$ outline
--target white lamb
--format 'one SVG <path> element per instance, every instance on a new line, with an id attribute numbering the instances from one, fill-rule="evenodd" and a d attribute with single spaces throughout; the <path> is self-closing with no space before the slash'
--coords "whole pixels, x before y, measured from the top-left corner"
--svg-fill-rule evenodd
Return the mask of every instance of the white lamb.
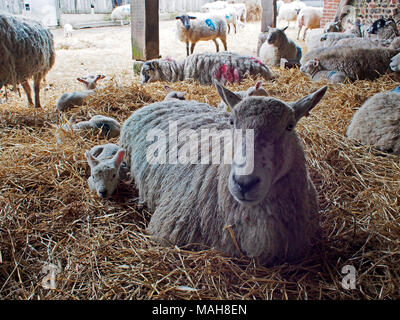
<path id="1" fill-rule="evenodd" d="M 355 113 L 348 128 L 346 133 L 349 138 L 356 140 L 366 145 L 371 145 L 382 151 L 388 152 L 400 155 L 400 86 L 392 91 L 381 92 L 376 94 L 367 100 Z"/>
<path id="2" fill-rule="evenodd" d="M 394 56 L 391 60 L 390 67 L 392 70 L 392 71 L 396 72 L 400 72 L 400 53 L 398 53 L 398 54 Z"/>
<path id="3" fill-rule="evenodd" d="M 193 53 L 195 46 L 198 41 L 207 41 L 212 40 L 215 44 L 217 53 L 219 50 L 219 45 L 216 39 L 220 39 L 224 47 L 225 52 L 227 49 L 227 30 L 228 26 L 225 18 L 221 17 L 211 17 L 195 20 L 198 19 L 194 16 L 186 15 L 176 16 L 177 22 L 177 33 L 178 39 L 186 44 L 187 57 L 188 55 Z M 189 48 L 189 43 L 190 45 L 190 51 Z"/>
<path id="4" fill-rule="evenodd" d="M 296 45 L 294 41 L 288 38 L 284 31 L 289 27 L 286 27 L 282 29 L 274 28 L 269 28 L 269 32 L 266 40 L 261 46 L 259 52 L 260 59 L 265 63 L 272 66 L 279 66 L 282 58 L 286 59 L 293 62 L 294 61 L 299 62 L 302 56 L 302 51 L 300 47 Z"/>
<path id="5" fill-rule="evenodd" d="M 95 191 L 100 198 L 109 198 L 117 188 L 119 181 L 127 179 L 127 174 L 129 170 L 124 160 L 125 154 L 125 150 L 114 144 L 106 144 L 104 145 L 100 145 L 93 147 L 90 151 L 86 150 L 85 154 L 92 173 L 88 179 L 88 183 L 90 190 Z"/>
<path id="6" fill-rule="evenodd" d="M 111 18 L 113 21 L 120 20 L 122 24 L 122 20 L 127 19 L 125 18 L 130 17 L 130 4 L 126 4 L 128 5 L 123 5 L 115 8 L 112 12 L 111 14 Z"/>
<path id="7" fill-rule="evenodd" d="M 72 37 L 73 29 L 72 25 L 67 23 L 66 25 L 65 23 L 63 30 L 64 28 L 64 36 L 65 38 Z"/>
<path id="8" fill-rule="evenodd" d="M 322 11 L 318 8 L 310 7 L 306 7 L 302 9 L 301 9 L 297 17 L 298 30 L 297 39 L 299 39 L 300 33 L 302 29 L 303 25 L 305 28 L 303 36 L 303 40 L 305 40 L 306 34 L 308 29 L 313 29 L 320 28 L 320 21 L 322 17 Z"/>
<path id="9" fill-rule="evenodd" d="M 139 192 L 139 197 L 153 213 L 147 231 L 154 239 L 166 244 L 197 247 L 204 245 L 215 248 L 230 256 L 238 256 L 242 254 L 255 259 L 262 264 L 275 264 L 304 258 L 319 227 L 317 194 L 307 170 L 303 148 L 295 130 L 297 122 L 312 109 L 325 94 L 327 86 L 295 102 L 289 103 L 270 97 L 247 97 L 243 99 L 216 83 L 220 96 L 233 111 L 229 114 L 203 103 L 192 101 L 164 101 L 151 104 L 135 111 L 125 122 L 121 130 L 120 144 L 127 152 L 127 162 Z M 236 134 L 234 139 L 231 132 L 233 128 L 254 134 L 254 152 L 246 152 L 247 160 L 243 160 L 242 148 L 234 149 L 233 163 L 201 162 L 199 152 L 188 160 L 187 152 L 194 143 L 189 137 L 200 137 L 201 132 L 211 130 L 219 140 L 223 136 L 227 145 L 244 146 L 244 141 Z M 209 142 L 210 135 L 202 135 L 200 142 L 201 147 Z M 177 134 L 168 130 L 171 122 L 177 122 Z M 177 138 L 180 142 L 164 144 L 159 142 Z M 254 167 L 246 173 L 242 169 L 252 162 Z M 166 163 L 161 161 L 164 156 L 171 160 Z M 246 147 L 251 148 L 251 143 L 246 140 Z M 211 152 L 219 154 L 218 147 Z"/>
<path id="10" fill-rule="evenodd" d="M 91 75 L 84 77 L 77 78 L 78 81 L 84 84 L 87 90 L 77 91 L 70 93 L 66 93 L 62 95 L 59 99 L 56 104 L 56 111 L 62 112 L 66 111 L 74 106 L 80 106 L 84 104 L 88 97 L 94 95 L 96 92 L 97 81 L 106 77 L 100 74 L 96 76 Z"/>

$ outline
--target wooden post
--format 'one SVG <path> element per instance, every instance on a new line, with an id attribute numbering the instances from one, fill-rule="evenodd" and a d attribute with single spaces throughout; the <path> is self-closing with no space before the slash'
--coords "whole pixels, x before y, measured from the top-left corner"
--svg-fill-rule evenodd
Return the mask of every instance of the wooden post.
<path id="1" fill-rule="evenodd" d="M 270 27 L 276 27 L 276 15 L 277 17 L 276 10 L 276 0 L 261 0 L 262 10 L 261 31 L 262 32 L 266 32 L 267 26 Z"/>
<path id="2" fill-rule="evenodd" d="M 159 5 L 158 0 L 131 0 L 131 30 L 132 52 L 132 58 L 136 60 L 142 61 L 159 58 Z"/>

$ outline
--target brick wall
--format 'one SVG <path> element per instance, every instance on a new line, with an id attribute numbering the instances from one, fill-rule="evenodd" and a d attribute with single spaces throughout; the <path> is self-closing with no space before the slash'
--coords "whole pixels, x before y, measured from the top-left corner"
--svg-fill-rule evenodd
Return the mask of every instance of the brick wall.
<path id="1" fill-rule="evenodd" d="M 400 0 L 354 0 L 349 4 L 355 7 L 355 11 L 356 17 L 360 19 L 363 24 L 370 24 L 377 19 L 382 17 L 387 18 L 400 14 Z M 324 27 L 326 23 L 332 21 L 335 17 L 338 6 L 339 6 L 340 0 L 324 0 L 324 4 L 323 15 L 321 22 L 321 27 Z"/>

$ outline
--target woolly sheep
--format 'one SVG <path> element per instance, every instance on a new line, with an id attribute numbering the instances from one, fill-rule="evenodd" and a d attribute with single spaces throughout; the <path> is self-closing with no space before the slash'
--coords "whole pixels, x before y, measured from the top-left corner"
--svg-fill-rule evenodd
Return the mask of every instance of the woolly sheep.
<path id="1" fill-rule="evenodd" d="M 278 22 L 283 20 L 288 22 L 288 28 L 291 21 L 296 21 L 298 12 L 299 12 L 301 8 L 298 8 L 293 2 L 291 3 L 284 3 L 280 6 L 278 16 L 277 15 L 277 20 Z"/>
<path id="2" fill-rule="evenodd" d="M 389 46 L 390 49 L 396 50 L 400 50 L 400 36 L 396 37 L 391 41 L 391 42 Z"/>
<path id="3" fill-rule="evenodd" d="M 5 85 L 11 85 L 15 87 L 19 84 L 21 84 L 27 96 L 29 105 L 33 105 L 31 88 L 28 80 L 33 77 L 33 86 L 35 98 L 35 107 L 41 107 L 40 98 L 40 84 L 54 64 L 55 60 L 55 51 L 53 37 L 52 33 L 43 25 L 39 22 L 25 17 L 15 16 L 2 12 L 0 15 L 0 89 Z"/>
<path id="4" fill-rule="evenodd" d="M 291 60 L 300 61 L 302 54 L 301 48 L 296 45 L 293 40 L 289 39 L 284 32 L 287 28 L 287 27 L 282 29 L 274 28 L 269 28 L 269 33 L 266 42 L 263 43 L 260 49 L 259 55 L 261 60 L 265 63 L 269 65 L 276 66 L 280 65 L 281 58 L 284 58 L 290 61 Z"/>
<path id="5" fill-rule="evenodd" d="M 228 31 L 228 35 L 230 32 L 230 24 L 232 24 L 234 28 L 234 33 L 237 33 L 238 18 L 237 16 L 236 9 L 232 7 L 227 7 L 227 8 L 219 10 L 214 10 L 210 11 L 209 16 L 212 20 L 215 17 L 225 18 L 227 25 Z"/>
<path id="6" fill-rule="evenodd" d="M 97 81 L 106 77 L 100 74 L 96 76 L 91 75 L 84 77 L 77 78 L 78 81 L 84 84 L 87 90 L 80 91 L 76 91 L 71 93 L 64 93 L 58 100 L 56 104 L 56 111 L 62 112 L 67 110 L 74 106 L 80 106 L 84 104 L 88 97 L 93 95 L 97 92 L 95 90 L 97 85 Z"/>
<path id="7" fill-rule="evenodd" d="M 269 96 L 268 92 L 262 87 L 263 83 L 261 80 L 257 81 L 256 85 L 249 87 L 247 90 L 234 92 L 237 96 L 238 94 L 240 98 L 243 98 L 247 96 Z M 221 101 L 218 106 L 218 109 L 221 110 L 228 112 L 232 112 L 231 111 L 228 105 L 221 99 Z"/>
<path id="8" fill-rule="evenodd" d="M 73 28 L 71 24 L 65 24 L 63 30 L 64 28 L 64 36 L 65 38 L 72 37 L 73 29 Z"/>
<path id="9" fill-rule="evenodd" d="M 297 22 L 299 30 L 298 29 L 297 39 L 299 39 L 300 33 L 303 26 L 305 27 L 304 33 L 303 36 L 303 40 L 305 40 L 305 37 L 308 29 L 315 29 L 320 27 L 320 21 L 322 17 L 322 11 L 318 8 L 310 7 L 306 7 L 302 9 L 301 9 L 299 13 L 298 12 Z"/>
<path id="10" fill-rule="evenodd" d="M 215 44 L 217 53 L 219 50 L 219 45 L 216 39 L 219 38 L 224 46 L 225 52 L 227 49 L 227 44 L 226 40 L 227 36 L 227 24 L 225 19 L 221 17 L 212 17 L 205 19 L 194 20 L 196 19 L 196 17 L 187 15 L 176 16 L 176 20 L 181 20 L 177 22 L 177 33 L 178 39 L 186 44 L 187 57 L 188 55 L 193 53 L 195 46 L 198 41 L 207 41 L 212 40 Z M 190 50 L 189 49 L 189 43 L 191 43 Z"/>
<path id="11" fill-rule="evenodd" d="M 128 5 L 124 5 L 114 8 L 111 14 L 111 20 L 115 21 L 118 20 L 123 20 L 128 17 L 130 17 L 130 4 L 126 4 Z"/>
<path id="12" fill-rule="evenodd" d="M 392 91 L 380 92 L 371 97 L 356 111 L 351 121 L 346 133 L 349 138 L 356 140 L 366 145 L 372 145 L 381 150 L 387 152 L 392 152 L 400 156 L 400 91 Z"/>
<path id="13" fill-rule="evenodd" d="M 385 47 L 389 47 L 391 42 L 387 40 L 375 38 L 361 38 L 358 37 L 354 38 L 347 38 L 341 39 L 336 42 L 331 43 L 331 46 L 350 46 L 354 48 L 355 47 L 370 48 Z"/>
<path id="14" fill-rule="evenodd" d="M 318 59 L 324 70 L 337 71 L 343 71 L 351 80 L 360 79 L 367 79 L 372 80 L 385 73 L 388 69 L 391 58 L 396 54 L 395 50 L 383 48 L 370 48 L 336 47 L 331 47 L 329 48 L 318 48 L 306 53 L 301 60 L 301 65 L 306 64 L 309 60 Z"/>
<path id="15" fill-rule="evenodd" d="M 337 32 L 342 32 L 344 31 L 342 23 L 339 19 L 338 21 L 333 21 L 326 24 L 324 28 L 324 33 Z"/>
<path id="16" fill-rule="evenodd" d="M 322 28 L 319 28 L 315 29 L 311 29 L 306 35 L 306 39 L 305 39 L 307 50 L 310 51 L 317 48 L 325 46 L 324 45 L 324 44 L 321 40 L 322 35 L 323 37 L 324 32 Z"/>
<path id="17" fill-rule="evenodd" d="M 310 76 L 313 81 L 317 81 L 326 80 L 329 82 L 334 83 L 343 83 L 346 79 L 347 78 L 345 73 L 341 71 L 332 71 L 324 70 L 320 63 L 321 62 L 317 59 L 313 59 L 315 60 L 309 60 L 308 62 L 301 66 L 300 71 Z"/>
<path id="18" fill-rule="evenodd" d="M 71 130 L 77 132 L 91 131 L 96 134 L 99 133 L 103 136 L 107 138 L 107 139 L 119 136 L 120 132 L 120 125 L 118 121 L 113 118 L 100 115 L 94 115 L 91 119 L 87 121 L 83 121 L 76 123 L 72 123 L 73 121 L 71 120 L 67 123 L 62 126 L 62 130 L 57 129 L 57 142 L 61 144 L 62 131 L 67 131 Z"/>
<path id="19" fill-rule="evenodd" d="M 371 26 L 366 30 L 370 36 L 375 36 L 382 39 L 392 39 L 400 35 L 397 29 L 397 27 L 396 23 L 393 19 L 389 18 L 388 21 L 382 18 L 373 22 Z"/>
<path id="20" fill-rule="evenodd" d="M 124 160 L 125 154 L 125 150 L 114 144 L 107 144 L 103 145 L 94 146 L 90 151 L 86 150 L 85 155 L 91 170 L 91 174 L 88 180 L 89 189 L 96 192 L 99 197 L 104 198 L 108 198 L 113 194 L 117 187 L 120 180 L 126 179 L 129 170 Z"/>
<path id="21" fill-rule="evenodd" d="M 247 9 L 245 4 L 243 3 L 233 3 L 228 5 L 229 7 L 233 7 L 235 10 L 239 21 L 246 23 L 247 21 Z"/>
<path id="22" fill-rule="evenodd" d="M 398 54 L 394 56 L 391 60 L 390 67 L 392 70 L 392 71 L 396 72 L 400 72 L 400 53 L 398 53 Z"/>
<path id="23" fill-rule="evenodd" d="M 185 79 L 193 79 L 203 84 L 211 84 L 215 78 L 224 83 L 228 82 L 233 83 L 239 83 L 246 74 L 253 76 L 261 76 L 266 80 L 270 80 L 274 78 L 273 74 L 266 65 L 254 57 L 244 56 L 230 52 L 221 52 L 216 54 L 207 53 L 191 55 L 181 62 L 178 62 L 170 58 L 151 60 L 144 63 L 141 70 L 140 77 L 140 81 L 143 85 L 148 82 L 161 81 L 168 81 L 172 82 L 181 81 Z"/>
<path id="24" fill-rule="evenodd" d="M 190 246 L 204 245 L 215 248 L 230 256 L 238 256 L 242 254 L 255 259 L 262 264 L 270 265 L 303 258 L 319 226 L 317 194 L 307 170 L 303 148 L 294 128 L 297 122 L 317 104 L 326 92 L 325 87 L 295 102 L 289 103 L 269 97 L 247 97 L 243 99 L 216 83 L 220 95 L 233 111 L 230 115 L 206 104 L 194 101 L 166 101 L 154 103 L 135 111 L 125 122 L 121 130 L 120 144 L 127 152 L 127 160 L 131 174 L 139 191 L 139 198 L 153 213 L 147 229 L 150 236 L 163 244 L 171 244 L 179 246 Z M 149 151 L 155 144 L 148 136 L 149 132 L 167 133 L 171 121 L 176 121 L 180 135 L 189 131 L 198 136 L 203 129 L 216 130 L 218 139 L 224 135 L 231 145 L 238 145 L 238 140 L 226 137 L 222 132 L 229 132 L 233 129 L 253 130 L 255 138 L 254 154 L 249 152 L 249 163 L 254 158 L 254 170 L 249 174 L 241 173 L 242 152 L 235 152 L 232 164 L 175 164 L 175 152 L 188 149 L 188 143 L 170 143 L 166 146 L 165 157 L 171 157 L 171 164 L 157 164 L 157 156 Z M 172 132 L 166 139 L 174 139 L 179 136 Z M 209 141 L 208 135 L 200 143 Z"/>

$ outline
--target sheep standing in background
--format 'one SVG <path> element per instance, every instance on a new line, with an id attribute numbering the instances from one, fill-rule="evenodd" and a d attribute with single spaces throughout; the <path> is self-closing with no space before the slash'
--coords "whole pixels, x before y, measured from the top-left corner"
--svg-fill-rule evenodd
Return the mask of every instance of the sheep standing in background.
<path id="1" fill-rule="evenodd" d="M 400 91 L 395 90 L 378 93 L 368 99 L 355 113 L 348 128 L 346 133 L 349 138 L 356 140 L 366 145 L 372 145 L 382 151 L 388 152 L 400 155 Z"/>
<path id="2" fill-rule="evenodd" d="M 392 71 L 396 72 L 400 72 L 400 53 L 398 53 L 398 54 L 394 56 L 391 60 L 390 67 Z"/>
<path id="3" fill-rule="evenodd" d="M 287 21 L 288 25 L 287 27 L 289 27 L 291 21 L 296 21 L 298 13 L 301 9 L 302 8 L 297 7 L 293 2 L 291 3 L 284 3 L 280 6 L 279 11 L 277 18 L 278 22 L 283 20 Z"/>
<path id="4" fill-rule="evenodd" d="M 231 3 L 233 4 L 229 4 L 228 7 L 232 7 L 235 9 L 238 20 L 242 22 L 242 23 L 246 23 L 247 21 L 247 9 L 245 4 L 243 3 Z"/>
<path id="5" fill-rule="evenodd" d="M 230 256 L 244 255 L 256 259 L 262 264 L 276 264 L 304 257 L 319 226 L 317 194 L 307 170 L 303 148 L 295 131 L 296 123 L 320 101 L 326 91 L 325 87 L 295 102 L 289 103 L 269 97 L 246 97 L 242 99 L 216 82 L 217 89 L 224 102 L 233 110 L 230 115 L 206 104 L 193 101 L 166 101 L 154 103 L 135 111 L 125 122 L 121 130 L 120 144 L 127 152 L 127 161 L 132 176 L 139 191 L 139 199 L 153 212 L 147 231 L 154 239 L 166 244 L 181 246 L 192 245 L 204 245 L 215 248 Z M 203 163 L 199 152 L 191 158 L 190 162 L 185 158 L 175 159 L 175 152 L 181 155 L 193 142 L 183 138 L 183 134 L 200 137 L 200 144 L 206 143 L 211 137 L 200 133 L 208 129 L 214 131 L 216 139 L 222 138 L 227 145 L 244 146 L 239 136 L 232 137 L 233 128 L 254 131 L 254 150 L 246 152 L 247 161 L 242 159 L 242 149 L 234 150 L 233 161 L 228 163 L 209 162 Z M 180 143 L 165 145 L 164 154 L 169 162 L 162 162 L 163 147 L 157 150 L 153 149 L 155 142 L 147 135 L 162 131 L 167 139 L 179 139 Z M 170 121 L 177 122 L 177 134 L 169 131 Z M 245 173 L 242 167 L 251 166 L 250 162 L 254 163 L 253 169 Z M 211 148 L 211 152 L 218 154 L 221 148 Z"/>
<path id="6" fill-rule="evenodd" d="M 239 83 L 245 75 L 256 76 L 262 76 L 265 80 L 270 80 L 274 78 L 273 74 L 267 66 L 256 58 L 237 54 L 230 52 L 221 52 L 214 54 L 207 53 L 201 54 L 195 54 L 191 55 L 181 62 L 178 62 L 172 59 L 156 59 L 145 62 L 141 70 L 140 77 L 140 81 L 143 85 L 148 82 L 161 81 L 169 81 L 171 82 L 182 81 L 186 79 L 193 79 L 203 84 L 211 84 L 215 78 L 224 83 Z"/>
<path id="7" fill-rule="evenodd" d="M 29 105 L 33 105 L 31 89 L 28 80 L 33 77 L 33 86 L 35 98 L 35 107 L 41 107 L 40 100 L 40 84 L 54 64 L 55 60 L 55 53 L 53 37 L 52 33 L 44 26 L 40 22 L 23 17 L 14 16 L 3 12 L 0 15 L 0 89 L 5 85 L 11 85 L 15 87 L 19 84 L 21 84 L 27 96 Z"/>
<path id="8" fill-rule="evenodd" d="M 87 90 L 77 91 L 70 93 L 66 93 L 61 96 L 58 100 L 56 104 L 56 110 L 60 112 L 66 111 L 74 106 L 80 106 L 84 104 L 88 97 L 94 95 L 96 92 L 97 81 L 106 77 L 100 74 L 96 76 L 90 75 L 86 77 L 77 78 L 78 81 L 84 84 Z"/>
<path id="9" fill-rule="evenodd" d="M 225 52 L 227 49 L 227 44 L 226 40 L 227 36 L 227 24 L 225 19 L 221 17 L 212 17 L 205 19 L 194 20 L 197 18 L 193 16 L 182 15 L 175 18 L 180 21 L 177 22 L 177 34 L 179 40 L 186 43 L 187 56 L 193 53 L 195 46 L 198 41 L 207 41 L 212 40 L 215 44 L 217 53 L 219 50 L 219 45 L 216 39 L 219 38 L 224 46 Z M 190 50 L 189 49 L 189 43 L 191 43 Z"/>
<path id="10" fill-rule="evenodd" d="M 383 48 L 371 48 L 335 47 L 331 47 L 329 48 L 321 48 L 315 49 L 304 55 L 301 61 L 301 65 L 305 65 L 310 60 L 318 59 L 324 70 L 335 71 L 342 71 L 352 80 L 361 79 L 359 80 L 367 79 L 372 80 L 378 77 L 388 71 L 391 58 L 396 54 L 395 50 Z"/>
<path id="11" fill-rule="evenodd" d="M 88 180 L 89 189 L 96 192 L 99 197 L 104 198 L 108 198 L 113 194 L 117 187 L 120 180 L 124 180 L 127 178 L 127 174 L 129 170 L 124 160 L 125 154 L 125 150 L 114 144 L 107 144 L 103 145 L 94 146 L 90 151 L 86 150 L 85 155 L 91 170 L 91 174 Z"/>
<path id="12" fill-rule="evenodd" d="M 302 27 L 304 26 L 305 28 L 303 36 L 303 40 L 305 40 L 307 30 L 309 29 L 313 29 L 320 28 L 320 21 L 322 17 L 322 12 L 320 9 L 311 7 L 306 7 L 302 9 L 301 9 L 299 13 L 298 12 L 297 22 L 299 30 L 298 32 L 297 39 L 298 41 Z"/>
<path id="13" fill-rule="evenodd" d="M 228 4 L 226 1 L 216 1 L 212 2 L 206 3 L 205 4 L 201 6 L 201 11 L 204 12 L 209 12 L 212 10 L 218 10 L 227 8 Z"/>
<path id="14" fill-rule="evenodd" d="M 290 61 L 295 61 L 299 62 L 301 58 L 302 54 L 301 48 L 296 45 L 293 40 L 289 39 L 284 32 L 288 28 L 286 27 L 283 29 L 273 28 L 269 28 L 269 33 L 266 42 L 263 43 L 259 51 L 259 56 L 263 62 L 269 65 L 275 66 L 279 66 L 282 58 L 284 58 Z"/>
<path id="15" fill-rule="evenodd" d="M 114 21 L 120 20 L 122 25 L 122 20 L 127 19 L 125 18 L 130 17 L 130 4 L 126 4 L 128 5 L 124 5 L 114 8 L 111 14 L 111 20 Z"/>
<path id="16" fill-rule="evenodd" d="M 320 63 L 321 62 L 317 59 L 313 59 L 315 60 L 309 60 L 308 62 L 301 66 L 300 71 L 310 76 L 313 81 L 317 81 L 326 80 L 329 82 L 334 83 L 343 83 L 346 79 L 347 77 L 345 73 L 341 71 L 337 71 L 333 70 L 333 71 L 324 70 Z"/>
<path id="17" fill-rule="evenodd" d="M 73 28 L 71 24 L 65 24 L 63 30 L 64 28 L 64 36 L 65 38 L 72 37 L 73 29 Z"/>

